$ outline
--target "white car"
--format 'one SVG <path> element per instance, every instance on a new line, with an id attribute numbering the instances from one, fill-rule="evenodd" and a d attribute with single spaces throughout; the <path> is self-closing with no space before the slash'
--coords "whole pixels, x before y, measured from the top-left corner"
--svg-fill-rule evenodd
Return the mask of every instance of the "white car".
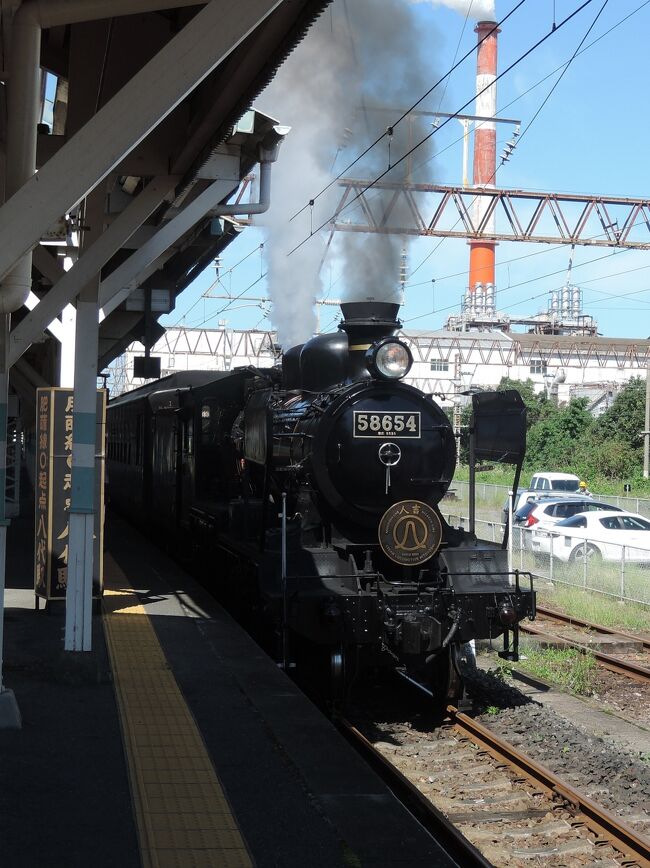
<path id="1" fill-rule="evenodd" d="M 556 497 L 571 496 L 575 494 L 581 494 L 579 477 L 573 474 L 561 473 L 538 473 L 533 475 L 529 488 L 525 489 L 518 488 L 514 501 L 513 513 L 518 511 L 528 500 L 539 499 L 545 497 Z M 507 497 L 503 507 L 503 522 L 507 524 L 507 519 L 509 499 Z"/>
<path id="2" fill-rule="evenodd" d="M 549 555 L 552 543 L 553 556 L 565 562 L 582 562 L 585 557 L 589 560 L 621 561 L 623 549 L 625 550 L 625 560 L 638 563 L 650 563 L 650 521 L 639 514 L 610 510 L 580 513 L 564 520 L 547 529 L 536 529 L 532 531 L 531 545 L 534 553 Z"/>
<path id="3" fill-rule="evenodd" d="M 574 474 L 548 472 L 550 473 L 537 473 L 532 476 L 529 489 L 534 492 L 539 492 L 549 494 L 567 492 L 574 493 L 579 492 L 580 478 Z"/>
<path id="4" fill-rule="evenodd" d="M 527 502 L 515 515 L 515 523 L 530 528 L 539 525 L 546 527 L 553 526 L 575 515 L 595 511 L 610 511 L 622 512 L 622 509 L 583 495 L 573 495 L 560 498 L 543 498 L 538 501 Z"/>

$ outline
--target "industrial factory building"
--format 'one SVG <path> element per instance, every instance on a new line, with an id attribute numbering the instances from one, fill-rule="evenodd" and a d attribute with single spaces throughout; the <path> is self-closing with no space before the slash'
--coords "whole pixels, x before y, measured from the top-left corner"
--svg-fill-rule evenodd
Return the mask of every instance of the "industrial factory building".
<path id="1" fill-rule="evenodd" d="M 622 385 L 635 376 L 645 376 L 650 357 L 650 341 L 601 337 L 591 334 L 545 334 L 505 332 L 497 329 L 478 331 L 454 331 L 447 329 L 423 331 L 409 329 L 401 332 L 413 351 L 414 364 L 407 382 L 423 390 L 440 396 L 443 405 L 449 406 L 464 398 L 459 394 L 471 388 L 494 388 L 504 376 L 519 381 L 532 380 L 539 392 L 546 390 L 563 403 L 574 397 L 587 397 L 595 415 L 605 410 Z M 162 376 L 182 370 L 227 370 L 246 365 L 267 367 L 275 363 L 278 357 L 275 332 L 223 328 L 213 329 L 168 328 L 152 349 L 152 355 L 160 358 Z M 111 394 L 116 395 L 140 385 L 145 381 L 133 376 L 134 358 L 142 354 L 142 344 L 131 345 L 111 370 Z"/>

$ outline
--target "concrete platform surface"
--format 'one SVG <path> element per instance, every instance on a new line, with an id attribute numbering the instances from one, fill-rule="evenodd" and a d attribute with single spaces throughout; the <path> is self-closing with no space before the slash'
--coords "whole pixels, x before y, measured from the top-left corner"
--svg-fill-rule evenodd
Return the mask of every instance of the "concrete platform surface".
<path id="1" fill-rule="evenodd" d="M 204 589 L 140 535 L 115 518 L 107 526 L 106 571 L 118 585 L 121 573 L 127 577 L 147 612 L 181 692 L 199 728 L 230 805 L 255 864 L 261 868 L 280 866 L 399 868 L 454 865 L 420 824 L 407 812 L 326 719 Z M 62 651 L 63 610 L 34 613 L 30 573 L 25 562 L 16 574 L 22 577 L 7 594 L 5 681 L 15 694 L 23 719 L 22 731 L 0 731 L 0 865 L 15 868 L 43 865 L 49 868 L 135 868 L 141 864 L 126 762 L 100 616 L 94 617 L 94 649 L 81 663 Z"/>

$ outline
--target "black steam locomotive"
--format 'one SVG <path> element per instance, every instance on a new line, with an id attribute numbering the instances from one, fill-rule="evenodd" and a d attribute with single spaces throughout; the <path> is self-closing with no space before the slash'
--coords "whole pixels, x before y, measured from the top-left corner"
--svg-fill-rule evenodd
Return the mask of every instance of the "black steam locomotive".
<path id="1" fill-rule="evenodd" d="M 447 417 L 432 397 L 402 382 L 412 364 L 410 349 L 396 336 L 398 304 L 362 302 L 342 304 L 344 319 L 336 333 L 320 335 L 286 352 L 280 368 L 178 373 L 113 400 L 108 410 L 108 467 L 111 502 L 139 522 L 145 517 L 149 524 L 202 564 L 203 580 L 236 592 L 278 634 L 278 653 L 286 667 L 305 658 L 325 660 L 335 695 L 364 671 L 385 665 L 430 685 L 440 703 L 460 695 L 460 659 L 463 647 L 471 639 L 504 637 L 503 655 L 517 659 L 518 623 L 536 612 L 533 588 L 516 572 L 509 572 L 506 546 L 476 539 L 473 526 L 473 491 L 469 531 L 449 526 L 438 509 L 452 479 L 456 462 L 457 442 Z M 517 464 L 517 477 L 525 450 L 525 409 L 517 392 L 474 394 L 471 438 L 471 489 L 475 461 L 487 458 Z"/>

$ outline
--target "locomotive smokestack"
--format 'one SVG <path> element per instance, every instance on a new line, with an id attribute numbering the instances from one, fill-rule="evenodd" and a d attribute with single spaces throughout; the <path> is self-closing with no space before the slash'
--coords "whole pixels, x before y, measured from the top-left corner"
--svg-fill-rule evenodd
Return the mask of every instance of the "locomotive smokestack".
<path id="1" fill-rule="evenodd" d="M 341 303 L 341 308 L 344 318 L 339 328 L 347 333 L 350 349 L 354 350 L 358 344 L 364 344 L 364 352 L 372 342 L 392 334 L 401 327 L 401 322 L 396 318 L 401 304 L 395 303 L 369 301 Z"/>
<path id="2" fill-rule="evenodd" d="M 497 35 L 500 31 L 494 21 L 480 21 L 475 28 L 478 41 L 476 88 L 476 116 L 491 118 L 496 116 Z M 475 121 L 473 183 L 475 187 L 495 188 L 496 162 L 496 124 L 491 121 Z M 469 290 L 471 294 L 489 285 L 493 287 L 495 282 L 495 242 L 470 242 Z M 486 211 L 488 202 L 479 196 L 474 203 L 474 224 L 479 225 Z M 494 218 L 492 217 L 485 228 L 487 232 L 494 232 Z"/>
<path id="3" fill-rule="evenodd" d="M 403 325 L 397 318 L 400 305 L 396 303 L 368 301 L 342 303 L 341 308 L 344 319 L 338 327 L 348 335 L 349 365 L 348 375 L 350 379 L 364 378 L 369 376 L 365 363 L 365 353 L 375 341 L 393 334 Z"/>

